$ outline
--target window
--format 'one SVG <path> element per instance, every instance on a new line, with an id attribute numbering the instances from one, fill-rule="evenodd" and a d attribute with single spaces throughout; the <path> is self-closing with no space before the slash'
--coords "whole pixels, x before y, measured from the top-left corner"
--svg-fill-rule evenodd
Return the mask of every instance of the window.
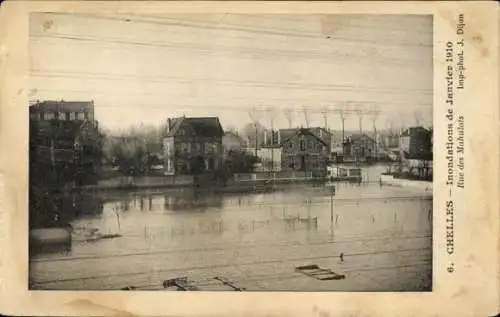
<path id="1" fill-rule="evenodd" d="M 300 141 L 300 151 L 305 151 L 306 145 L 305 141 L 306 140 L 302 139 Z"/>
<path id="2" fill-rule="evenodd" d="M 82 122 L 85 118 L 85 114 L 83 112 L 79 112 L 78 114 L 77 112 L 77 118 L 78 120 L 82 120 Z"/>
<path id="3" fill-rule="evenodd" d="M 204 144 L 205 149 L 205 153 L 209 153 L 212 149 L 211 147 L 211 143 L 209 142 L 205 142 L 205 146 Z"/>
<path id="4" fill-rule="evenodd" d="M 55 115 L 54 113 L 49 111 L 50 112 L 45 112 L 44 115 L 44 120 L 51 120 L 55 119 Z"/>
<path id="5" fill-rule="evenodd" d="M 76 120 L 76 113 L 72 112 L 70 112 L 69 115 L 69 120 L 74 121 L 72 120 Z"/>
<path id="6" fill-rule="evenodd" d="M 66 113 L 64 112 L 59 112 L 58 115 L 58 119 L 61 120 L 66 120 Z"/>

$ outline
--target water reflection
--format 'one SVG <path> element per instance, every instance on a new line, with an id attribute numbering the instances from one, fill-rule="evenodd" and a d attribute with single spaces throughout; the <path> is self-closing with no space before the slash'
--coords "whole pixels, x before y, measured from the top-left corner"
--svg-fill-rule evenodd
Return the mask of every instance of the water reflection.
<path id="1" fill-rule="evenodd" d="M 156 269 L 160 268 L 167 274 L 171 270 L 185 274 L 195 268 L 214 268 L 224 265 L 234 265 L 227 271 L 237 277 L 246 278 L 259 270 L 255 268 L 262 261 L 284 261 L 264 274 L 276 274 L 281 270 L 288 270 L 289 259 L 324 259 L 326 265 L 338 265 L 327 262 L 331 258 L 338 262 L 339 253 L 345 254 L 345 265 L 353 265 L 352 270 L 362 266 L 394 266 L 426 260 L 431 249 L 432 197 L 423 193 L 401 188 L 387 188 L 374 184 L 363 187 L 351 184 L 338 184 L 337 191 L 333 200 L 328 188 L 305 185 L 291 185 L 270 193 L 228 194 L 212 191 L 202 191 L 194 189 L 108 193 L 98 199 L 104 199 L 103 211 L 88 217 L 78 216 L 72 223 L 74 227 L 96 228 L 105 233 L 120 233 L 122 237 L 112 240 L 104 240 L 88 243 L 73 241 L 71 254 L 60 254 L 61 258 L 72 260 L 56 262 L 51 267 L 40 264 L 34 269 L 46 279 L 57 272 L 65 272 L 64 277 L 109 274 L 109 270 L 125 274 L 143 272 L 145 281 L 151 279 Z M 106 281 L 106 285 L 127 286 L 127 278 Z M 393 279 L 394 283 L 408 283 L 395 272 Z M 92 279 L 88 285 L 99 287 L 98 279 Z M 77 282 L 67 282 L 64 286 L 81 287 Z M 78 262 L 91 256 L 97 260 Z M 251 263 L 247 268 L 241 268 L 241 263 Z M 82 270 L 89 270 L 89 274 L 77 273 Z"/>
<path id="2" fill-rule="evenodd" d="M 104 209 L 104 201 L 98 194 L 90 192 L 75 192 L 53 191 L 43 191 L 30 188 L 29 215 L 31 228 L 56 227 L 64 227 L 73 220 L 83 217 L 93 217 L 102 214 Z"/>

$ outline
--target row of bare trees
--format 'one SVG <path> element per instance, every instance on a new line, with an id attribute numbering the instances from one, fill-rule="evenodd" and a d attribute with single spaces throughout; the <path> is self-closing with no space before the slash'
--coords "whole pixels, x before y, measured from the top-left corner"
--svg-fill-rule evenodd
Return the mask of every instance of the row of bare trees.
<path id="1" fill-rule="evenodd" d="M 162 139 L 167 125 L 163 124 L 159 126 L 145 125 L 132 126 L 117 133 L 105 132 L 102 144 L 102 151 L 106 165 L 119 169 L 121 173 L 132 174 L 140 174 L 147 173 L 155 165 L 163 163 L 158 160 L 158 156 L 161 156 L 162 150 Z"/>

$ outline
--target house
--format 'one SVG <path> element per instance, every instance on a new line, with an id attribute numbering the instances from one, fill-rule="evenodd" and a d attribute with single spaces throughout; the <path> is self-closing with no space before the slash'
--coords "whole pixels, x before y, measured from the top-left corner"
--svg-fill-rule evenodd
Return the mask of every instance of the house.
<path id="1" fill-rule="evenodd" d="M 98 128 L 98 123 L 94 119 L 94 101 L 83 102 L 79 101 L 38 101 L 31 104 L 29 108 L 30 124 L 30 131 L 29 135 L 30 143 L 30 183 L 62 186 L 69 183 L 80 185 L 97 184 L 97 176 L 102 164 L 101 138 Z"/>
<path id="2" fill-rule="evenodd" d="M 330 143 L 323 138 L 323 131 L 320 135 L 318 130 L 307 128 L 299 128 L 292 132 L 291 129 L 280 130 L 280 144 L 282 149 L 281 158 L 281 170 L 286 171 L 294 170 L 307 171 L 321 171 L 326 170 L 326 166 L 329 158 L 330 150 Z"/>
<path id="3" fill-rule="evenodd" d="M 404 169 L 407 169 L 411 173 L 420 177 L 432 177 L 433 145 L 433 131 L 420 127 L 410 127 L 402 132 L 400 136 L 400 155 L 404 164 Z"/>
<path id="4" fill-rule="evenodd" d="M 422 127 L 410 127 L 401 133 L 400 138 L 400 144 L 399 144 L 401 152 L 403 158 L 409 160 L 432 160 L 432 131 L 426 129 Z"/>
<path id="5" fill-rule="evenodd" d="M 218 117 L 181 117 L 179 118 L 169 118 L 167 129 L 163 142 L 164 158 L 165 162 L 164 166 L 166 175 L 183 174 L 198 174 L 217 171 L 222 167 L 223 151 L 222 141 L 224 133 Z"/>
<path id="6" fill-rule="evenodd" d="M 370 159 L 375 153 L 376 143 L 374 139 L 365 134 L 352 134 L 345 138 L 344 145 L 344 156 L 349 157 L 355 158 L 359 160 L 363 160 Z"/>

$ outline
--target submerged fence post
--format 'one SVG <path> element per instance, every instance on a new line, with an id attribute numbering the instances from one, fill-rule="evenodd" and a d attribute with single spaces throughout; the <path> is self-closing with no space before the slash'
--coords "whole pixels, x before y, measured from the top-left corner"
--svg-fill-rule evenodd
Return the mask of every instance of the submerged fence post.
<path id="1" fill-rule="evenodd" d="M 115 208 L 115 212 L 117 219 L 117 223 L 119 231 L 120 232 L 121 232 L 121 228 L 120 221 L 119 213 Z"/>

